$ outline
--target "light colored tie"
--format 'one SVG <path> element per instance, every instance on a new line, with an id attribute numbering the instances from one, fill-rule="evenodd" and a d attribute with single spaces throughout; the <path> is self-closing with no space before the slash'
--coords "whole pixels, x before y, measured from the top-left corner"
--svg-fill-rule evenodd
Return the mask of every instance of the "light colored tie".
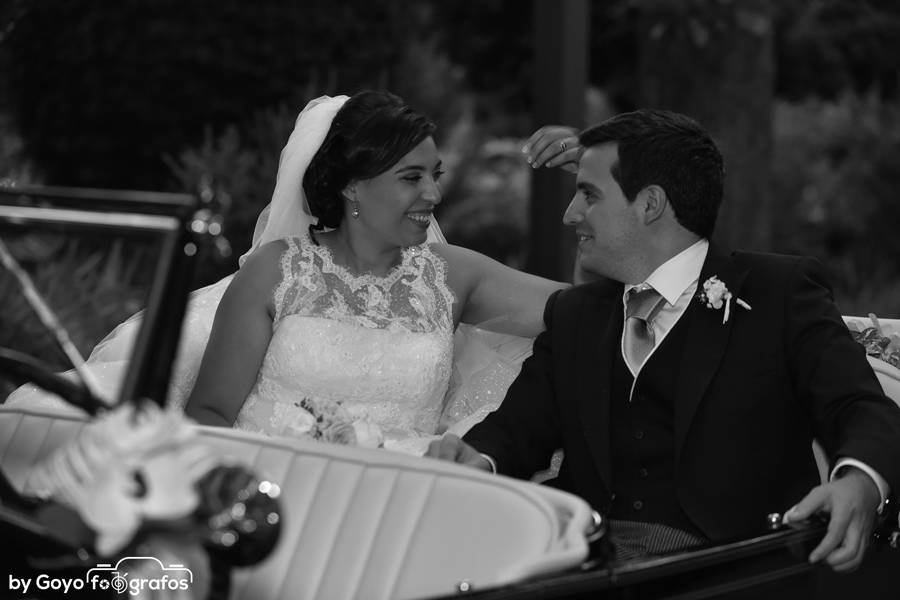
<path id="1" fill-rule="evenodd" d="M 624 358 L 631 368 L 632 372 L 636 374 L 654 346 L 655 336 L 650 322 L 661 307 L 663 298 L 652 286 L 639 291 L 636 287 L 630 290 L 626 303 L 626 317 L 623 342 Z"/>

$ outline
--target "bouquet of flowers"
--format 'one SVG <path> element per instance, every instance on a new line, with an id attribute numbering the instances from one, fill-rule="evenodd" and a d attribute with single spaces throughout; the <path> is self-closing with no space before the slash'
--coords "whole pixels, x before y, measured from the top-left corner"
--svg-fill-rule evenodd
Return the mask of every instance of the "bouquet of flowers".
<path id="1" fill-rule="evenodd" d="M 81 562 L 150 555 L 189 565 L 195 597 L 205 597 L 210 586 L 208 558 L 226 566 L 251 565 L 263 560 L 274 548 L 280 534 L 281 516 L 277 498 L 281 489 L 274 483 L 259 480 L 244 466 L 225 464 L 204 444 L 197 431 L 179 410 L 164 410 L 148 401 L 122 404 L 85 425 L 74 438 L 33 467 L 26 484 L 24 497 L 35 503 L 39 514 L 52 514 L 41 507 L 60 507 L 68 511 L 66 519 L 81 521 L 71 529 L 85 531 L 80 542 L 89 554 L 77 556 Z"/>
<path id="2" fill-rule="evenodd" d="M 278 418 L 283 429 L 282 433 L 294 437 L 303 437 L 319 441 L 354 446 L 373 448 L 383 447 L 385 437 L 379 426 L 364 415 L 353 415 L 343 407 L 339 401 L 304 397 L 293 404 L 290 411 L 279 411 Z"/>

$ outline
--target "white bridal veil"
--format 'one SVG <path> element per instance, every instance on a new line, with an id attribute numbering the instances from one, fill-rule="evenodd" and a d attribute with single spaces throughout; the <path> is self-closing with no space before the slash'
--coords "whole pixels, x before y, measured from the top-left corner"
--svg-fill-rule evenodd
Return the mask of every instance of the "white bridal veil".
<path id="1" fill-rule="evenodd" d="M 303 177 L 313 157 L 323 142 L 335 116 L 348 97 L 343 95 L 333 97 L 323 96 L 310 101 L 297 117 L 295 127 L 282 151 L 272 199 L 258 217 L 251 247 L 238 261 L 242 266 L 248 256 L 263 244 L 307 231 L 317 220 L 310 213 L 302 185 Z M 194 384 L 219 301 L 232 278 L 232 274 L 213 284 L 194 291 L 190 297 L 181 334 L 181 339 L 173 370 L 168 401 L 170 405 L 183 406 Z M 118 326 L 94 348 L 87 363 L 97 380 L 99 394 L 111 403 L 115 401 L 126 370 L 143 313 L 139 312 Z M 7 404 L 27 403 L 31 405 L 59 406 L 60 402 L 29 383 L 13 392 L 7 400 Z M 427 232 L 427 242 L 447 242 L 433 217 Z"/>

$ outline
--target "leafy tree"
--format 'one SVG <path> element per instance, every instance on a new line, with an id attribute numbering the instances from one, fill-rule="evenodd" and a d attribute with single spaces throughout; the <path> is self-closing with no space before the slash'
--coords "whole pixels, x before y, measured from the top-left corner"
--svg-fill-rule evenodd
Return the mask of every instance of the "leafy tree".
<path id="1" fill-rule="evenodd" d="M 640 93 L 643 105 L 682 112 L 697 118 L 716 138 L 726 161 L 725 199 L 718 220 L 716 237 L 730 247 L 770 249 L 770 217 L 769 163 L 772 147 L 771 117 L 774 86 L 774 62 L 772 5 L 769 0 L 745 0 L 741 2 L 711 2 L 704 0 L 645 0 L 641 5 L 640 32 Z"/>
<path id="2" fill-rule="evenodd" d="M 324 93 L 391 84 L 392 66 L 401 64 L 404 45 L 418 17 L 398 0 L 355 2 L 348 0 L 297 2 L 290 0 L 260 0 L 250 3 L 239 0 L 125 0 L 113 3 L 102 0 L 20 0 L 0 45 L 8 61 L 10 102 L 30 156 L 45 169 L 49 183 L 159 189 L 168 181 L 163 155 L 200 141 L 207 125 L 221 131 L 228 124 L 243 124 L 255 111 L 284 103 L 293 107 L 301 106 L 310 87 Z"/>
<path id="3" fill-rule="evenodd" d="M 859 93 L 874 90 L 885 98 L 896 98 L 900 92 L 900 6 L 895 0 L 830 0 L 824 1 L 793 0 L 776 4 L 777 89 L 779 96 L 791 99 L 814 97 L 834 99 L 849 89 Z"/>

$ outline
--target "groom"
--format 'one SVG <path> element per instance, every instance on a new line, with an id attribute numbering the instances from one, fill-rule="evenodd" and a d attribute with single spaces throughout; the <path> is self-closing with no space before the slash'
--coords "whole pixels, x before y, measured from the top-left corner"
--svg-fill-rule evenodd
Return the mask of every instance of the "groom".
<path id="1" fill-rule="evenodd" d="M 563 218 L 577 233 L 581 267 L 608 279 L 557 292 L 545 306 L 545 329 L 501 406 L 461 439 L 450 436 L 432 444 L 428 454 L 525 479 L 546 466 L 555 449 L 565 449 L 558 482 L 610 517 L 618 549 L 624 556 L 663 553 L 760 533 L 768 513 L 788 511 L 787 520 L 801 520 L 819 511 L 830 514 L 828 532 L 809 560 L 824 560 L 837 570 L 851 570 L 860 564 L 877 512 L 890 492 L 900 490 L 900 409 L 884 395 L 866 359 L 842 322 L 820 264 L 809 258 L 738 252 L 728 255 L 709 241 L 723 195 L 723 160 L 711 137 L 692 119 L 666 111 L 642 110 L 617 116 L 579 134 L 583 150 L 577 174 L 577 191 Z M 832 465 L 830 482 L 821 486 L 811 447 L 813 436 L 822 441 Z"/>

